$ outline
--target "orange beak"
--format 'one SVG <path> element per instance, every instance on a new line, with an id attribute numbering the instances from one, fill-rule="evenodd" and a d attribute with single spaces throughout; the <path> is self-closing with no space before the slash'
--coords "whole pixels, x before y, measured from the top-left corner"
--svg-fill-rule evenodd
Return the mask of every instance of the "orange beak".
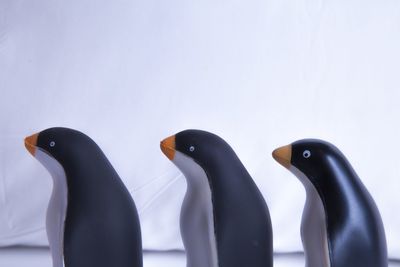
<path id="1" fill-rule="evenodd" d="M 272 155 L 275 160 L 282 165 L 287 168 L 290 168 L 291 164 L 292 148 L 292 146 L 291 145 L 287 145 L 276 149 L 273 151 Z"/>
<path id="2" fill-rule="evenodd" d="M 160 147 L 162 151 L 168 158 L 168 159 L 173 160 L 175 155 L 175 135 L 174 135 L 165 139 L 160 143 Z"/>
<path id="3" fill-rule="evenodd" d="M 40 134 L 35 134 L 28 137 L 26 137 L 24 141 L 26 149 L 30 152 L 29 153 L 35 156 L 37 142 L 38 136 Z"/>

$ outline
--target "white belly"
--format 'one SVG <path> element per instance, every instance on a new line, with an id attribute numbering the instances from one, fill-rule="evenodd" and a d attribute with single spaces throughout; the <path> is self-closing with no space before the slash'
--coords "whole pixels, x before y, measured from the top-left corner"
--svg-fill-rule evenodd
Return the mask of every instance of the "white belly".
<path id="1" fill-rule="evenodd" d="M 217 267 L 218 265 L 216 242 L 214 227 L 214 222 L 212 201 L 212 197 L 210 187 L 207 176 L 203 169 L 194 161 L 190 158 L 181 153 L 177 152 L 176 153 L 173 161 L 186 177 L 187 183 L 187 191 L 182 206 L 180 219 L 181 233 L 187 256 L 187 267 Z"/>
<path id="2" fill-rule="evenodd" d="M 303 184 L 306 191 L 306 201 L 302 217 L 301 230 L 301 234 L 306 260 L 306 267 L 330 267 L 329 250 L 327 232 L 326 219 L 324 207 L 321 199 L 317 191 L 314 186 L 302 172 L 292 166 L 290 170 L 294 173 Z"/>
<path id="3" fill-rule="evenodd" d="M 46 153 L 37 148 L 35 156 L 46 168 L 50 173 L 53 179 L 53 189 L 47 210 L 46 227 L 53 263 L 53 267 L 64 267 L 63 247 L 64 235 L 64 228 L 67 206 L 68 191 L 65 171 L 61 165 L 53 158 Z"/>

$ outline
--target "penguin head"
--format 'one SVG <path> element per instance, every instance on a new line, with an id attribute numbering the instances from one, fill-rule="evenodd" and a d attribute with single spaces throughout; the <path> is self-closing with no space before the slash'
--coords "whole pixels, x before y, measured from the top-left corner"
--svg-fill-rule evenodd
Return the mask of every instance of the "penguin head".
<path id="1" fill-rule="evenodd" d="M 322 172 L 325 170 L 329 170 L 331 165 L 332 159 L 340 159 L 344 157 L 338 149 L 333 145 L 325 141 L 316 139 L 303 139 L 286 146 L 280 147 L 273 151 L 272 155 L 275 160 L 288 169 L 296 174 L 298 170 L 311 180 L 314 180 L 321 176 Z"/>
<path id="2" fill-rule="evenodd" d="M 215 163 L 222 154 L 227 157 L 231 153 L 225 153 L 228 151 L 233 151 L 229 145 L 220 137 L 212 133 L 200 130 L 184 130 L 161 141 L 160 147 L 163 152 L 171 161 L 175 162 L 176 156 L 190 158 L 205 169 L 211 164 Z"/>
<path id="3" fill-rule="evenodd" d="M 38 158 L 44 155 L 54 159 L 62 165 L 66 162 L 71 162 L 75 159 L 78 159 L 85 156 L 84 152 L 95 144 L 88 136 L 78 131 L 71 129 L 59 127 L 54 127 L 42 131 L 25 138 L 25 146 L 27 149 L 34 157 L 40 159 Z"/>

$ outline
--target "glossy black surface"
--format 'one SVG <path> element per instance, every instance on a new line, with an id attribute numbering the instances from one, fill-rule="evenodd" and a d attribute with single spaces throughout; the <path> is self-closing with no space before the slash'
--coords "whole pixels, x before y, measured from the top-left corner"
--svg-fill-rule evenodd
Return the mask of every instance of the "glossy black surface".
<path id="1" fill-rule="evenodd" d="M 133 199 L 116 172 L 104 154 L 94 141 L 87 136 L 77 131 L 65 128 L 51 128 L 40 133 L 37 142 L 37 146 L 51 155 L 62 165 L 66 173 L 68 189 L 68 201 L 64 239 L 64 255 L 65 267 L 142 267 L 142 251 L 140 227 L 137 211 Z"/>
<path id="2" fill-rule="evenodd" d="M 215 230 L 219 267 L 269 267 L 273 265 L 272 227 L 268 208 L 263 197 L 249 174 L 231 147 L 221 138 L 208 132 L 197 130 L 187 130 L 176 134 L 176 149 L 194 159 L 204 170 L 208 177 L 212 195 Z"/>
<path id="3" fill-rule="evenodd" d="M 386 238 L 381 217 L 374 201 L 346 158 L 335 146 L 324 141 L 311 139 L 306 139 L 292 143 L 292 153 L 291 164 L 304 173 L 316 188 L 323 203 L 326 216 L 330 258 L 332 267 L 388 267 Z M 383 177 L 375 177 L 383 182 Z"/>

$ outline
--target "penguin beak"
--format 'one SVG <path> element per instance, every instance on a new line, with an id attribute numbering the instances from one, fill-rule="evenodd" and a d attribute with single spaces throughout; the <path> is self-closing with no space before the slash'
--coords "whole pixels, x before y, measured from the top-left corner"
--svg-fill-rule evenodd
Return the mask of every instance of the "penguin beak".
<path id="1" fill-rule="evenodd" d="M 162 151 L 171 161 L 174 159 L 175 153 L 175 135 L 174 135 L 165 139 L 160 143 L 160 147 Z"/>
<path id="2" fill-rule="evenodd" d="M 29 153 L 35 156 L 37 142 L 38 136 L 40 134 L 35 134 L 28 137 L 26 137 L 24 141 L 26 149 L 30 152 Z"/>
<path id="3" fill-rule="evenodd" d="M 292 146 L 290 145 L 286 145 L 288 146 L 285 146 L 275 149 L 272 154 L 273 158 L 279 163 L 285 167 L 289 169 L 291 165 L 292 150 Z"/>

